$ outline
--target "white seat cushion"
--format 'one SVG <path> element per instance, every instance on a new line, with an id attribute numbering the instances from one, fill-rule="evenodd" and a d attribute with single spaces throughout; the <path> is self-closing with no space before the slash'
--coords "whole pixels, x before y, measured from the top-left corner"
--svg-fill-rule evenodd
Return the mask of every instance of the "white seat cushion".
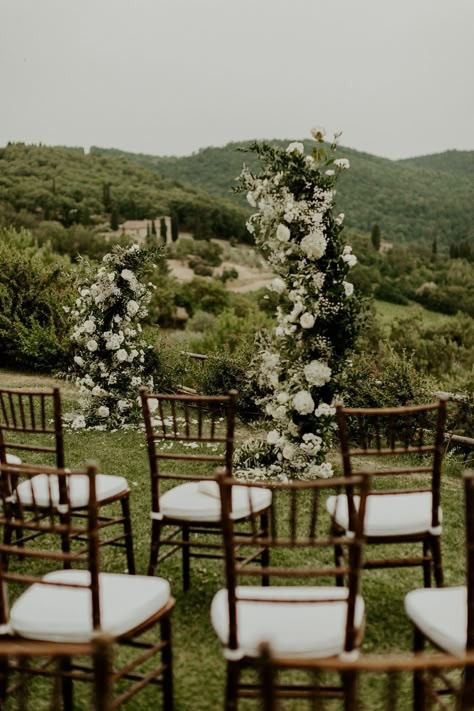
<path id="1" fill-rule="evenodd" d="M 33 504 L 32 489 L 33 487 L 35 503 L 38 507 L 50 505 L 51 499 L 53 504 L 59 503 L 59 487 L 57 477 L 48 477 L 41 473 L 30 480 L 26 480 L 20 483 L 16 490 L 16 495 L 26 507 Z M 97 474 L 96 479 L 96 495 L 98 503 L 129 490 L 128 481 L 123 477 L 106 474 Z M 83 474 L 70 477 L 70 499 L 72 508 L 79 508 L 87 506 L 89 495 L 89 478 Z M 51 486 L 51 496 L 48 487 L 49 482 Z"/>
<path id="2" fill-rule="evenodd" d="M 413 590 L 406 595 L 404 603 L 407 616 L 435 645 L 445 652 L 460 656 L 464 654 L 466 649 L 467 629 L 467 590 L 465 586 L 438 588 L 425 588 Z"/>
<path id="3" fill-rule="evenodd" d="M 23 593 L 12 606 L 10 617 L 10 625 L 13 631 L 24 637 L 31 639 L 54 641 L 83 642 L 90 640 L 92 636 L 91 592 L 87 589 L 58 587 L 39 584 L 34 584 Z M 119 636 L 137 627 L 162 608 L 170 598 L 170 587 L 168 581 L 156 577 L 101 573 L 99 577 L 101 620 L 101 631 L 112 636 Z M 80 570 L 64 570 L 50 573 L 43 579 L 73 583 L 86 584 L 90 579 L 89 572 Z"/>
<path id="4" fill-rule="evenodd" d="M 422 533 L 427 531 L 431 528 L 432 514 L 432 492 L 417 492 L 408 494 L 369 495 L 367 499 L 364 530 L 367 536 L 387 536 Z M 325 504 L 327 510 L 341 528 L 348 530 L 348 510 L 346 495 L 330 496 Z M 354 495 L 354 503 L 358 507 L 359 497 Z M 440 522 L 442 519 L 442 511 L 439 511 Z"/>
<path id="5" fill-rule="evenodd" d="M 15 455 L 8 453 L 6 453 L 6 462 L 10 464 L 15 464 L 13 465 L 21 464 L 22 462 L 21 458 Z"/>
<path id="6" fill-rule="evenodd" d="M 220 497 L 215 495 L 216 489 L 211 486 L 208 491 L 206 486 L 202 486 L 202 482 L 187 482 L 187 483 L 176 486 L 164 493 L 160 498 L 160 511 L 166 517 L 188 521 L 217 522 L 221 520 L 221 508 Z M 271 503 L 272 495 L 270 490 L 255 487 L 232 486 L 232 510 L 234 519 L 244 518 L 250 514 L 249 496 L 251 497 L 252 509 L 253 513 L 265 510 Z M 216 482 L 210 480 L 206 485 L 213 484 L 217 486 Z"/>
<path id="7" fill-rule="evenodd" d="M 346 588 L 331 586 L 286 587 L 266 587 L 246 586 L 237 588 L 238 597 L 256 598 L 262 602 L 239 600 L 237 604 L 237 624 L 239 651 L 245 656 L 254 657 L 258 655 L 258 647 L 264 641 L 269 643 L 275 656 L 294 657 L 325 657 L 341 653 L 344 648 L 347 607 L 346 600 L 348 592 Z M 227 590 L 222 588 L 214 597 L 211 607 L 211 619 L 214 629 L 222 644 L 227 645 L 229 632 Z M 355 621 L 357 629 L 362 626 L 364 615 L 364 601 L 359 595 L 356 602 Z M 296 598 L 315 601 L 297 603 L 284 601 Z M 339 600 L 342 602 L 320 602 L 328 598 Z M 280 600 L 283 602 L 268 602 L 269 598 Z"/>

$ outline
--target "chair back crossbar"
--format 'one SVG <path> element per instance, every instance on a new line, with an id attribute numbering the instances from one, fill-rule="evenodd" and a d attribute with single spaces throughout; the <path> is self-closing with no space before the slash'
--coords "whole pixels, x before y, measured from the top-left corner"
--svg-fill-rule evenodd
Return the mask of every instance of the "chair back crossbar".
<path id="1" fill-rule="evenodd" d="M 98 588 L 99 562 L 98 533 L 98 518 L 95 487 L 96 467 L 90 464 L 85 471 L 72 471 L 36 465 L 12 464 L 0 463 L 0 470 L 0 533 L 0 624 L 7 625 L 9 620 L 8 585 L 15 583 L 26 587 L 32 584 L 51 586 L 81 587 L 90 592 L 93 626 L 97 631 L 100 627 L 100 609 Z M 82 518 L 73 517 L 70 502 L 71 483 L 76 476 L 86 477 L 89 491 L 87 514 Z M 90 571 L 90 579 L 88 584 L 60 582 L 44 577 L 44 561 L 51 563 L 52 569 L 65 568 L 82 568 Z M 11 493 L 10 481 L 27 482 L 31 501 L 27 507 Z M 44 500 L 44 487 L 40 506 L 36 504 L 35 481 L 36 476 L 46 477 L 48 484 L 46 488 L 49 493 L 49 506 Z M 24 532 L 21 540 L 13 535 L 18 529 Z M 72 540 L 78 540 L 78 547 L 69 545 Z M 34 574 L 40 562 L 41 574 Z M 29 560 L 28 566 L 20 564 Z"/>

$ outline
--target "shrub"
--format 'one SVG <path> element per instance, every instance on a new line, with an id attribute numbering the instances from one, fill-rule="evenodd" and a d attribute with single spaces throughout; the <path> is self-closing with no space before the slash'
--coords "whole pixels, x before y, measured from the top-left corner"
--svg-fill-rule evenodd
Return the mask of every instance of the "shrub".
<path id="1" fill-rule="evenodd" d="M 73 303 L 74 293 L 72 278 L 65 261 L 54 255 L 48 247 L 38 249 L 31 234 L 25 230 L 5 229 L 0 227 L 0 348 L 3 364 L 41 371 L 61 370 L 66 366 L 69 349 L 69 318 L 63 308 Z"/>

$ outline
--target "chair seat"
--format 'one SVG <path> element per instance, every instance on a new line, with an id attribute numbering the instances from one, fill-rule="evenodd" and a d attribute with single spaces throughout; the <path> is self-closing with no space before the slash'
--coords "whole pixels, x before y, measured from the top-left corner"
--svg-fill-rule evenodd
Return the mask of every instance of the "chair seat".
<path id="1" fill-rule="evenodd" d="M 269 643 L 275 656 L 292 657 L 324 657 L 340 654 L 344 648 L 347 608 L 346 602 L 348 589 L 333 586 L 305 587 L 294 586 L 267 587 L 246 586 L 237 588 L 237 597 L 257 598 L 260 602 L 240 600 L 237 603 L 237 622 L 239 649 L 243 656 L 256 657 L 259 653 L 259 645 L 263 642 Z M 229 631 L 227 589 L 221 589 L 214 597 L 211 607 L 211 620 L 215 631 L 224 647 L 228 644 L 228 635 Z M 356 602 L 355 618 L 356 628 L 361 629 L 364 617 L 364 601 L 359 595 Z M 314 600 L 314 602 L 290 602 L 295 599 Z M 339 600 L 342 602 L 320 602 L 327 598 Z M 269 602 L 270 598 L 279 602 Z"/>
<path id="2" fill-rule="evenodd" d="M 29 506 L 33 504 L 32 489 L 33 488 L 35 502 L 38 507 L 49 506 L 51 501 L 55 504 L 59 503 L 59 489 L 57 477 L 48 479 L 46 475 L 41 474 L 28 481 L 21 482 L 16 490 L 16 495 L 23 505 Z M 124 477 L 106 474 L 97 474 L 96 479 L 96 495 L 98 503 L 105 501 L 129 490 L 128 482 Z M 87 506 L 89 495 L 89 485 L 87 476 L 76 476 L 71 479 L 70 499 L 72 508 L 81 508 Z M 51 493 L 49 492 L 48 481 L 51 486 Z"/>
<path id="3" fill-rule="evenodd" d="M 10 624 L 12 631 L 25 638 L 58 642 L 87 642 L 93 637 L 90 589 L 55 587 L 37 583 L 26 590 L 11 607 Z M 116 637 L 124 634 L 138 627 L 165 606 L 170 598 L 170 586 L 167 580 L 155 577 L 101 573 L 99 579 L 101 619 L 101 632 Z M 43 579 L 52 581 L 75 584 L 87 584 L 90 579 L 90 572 L 81 570 L 62 570 L 47 574 Z"/>
<path id="4" fill-rule="evenodd" d="M 8 453 L 6 453 L 6 462 L 9 464 L 15 464 L 13 465 L 21 464 L 22 462 L 21 458 L 15 455 Z"/>
<path id="5" fill-rule="evenodd" d="M 405 494 L 370 495 L 367 498 L 364 531 L 367 536 L 391 536 L 422 533 L 430 530 L 432 522 L 432 492 L 416 492 Z M 346 495 L 330 496 L 326 503 L 326 509 L 341 528 L 347 530 L 349 524 L 347 500 Z M 358 506 L 359 497 L 354 496 L 354 504 Z M 440 522 L 442 519 L 442 512 L 440 508 L 439 513 Z"/>
<path id="6" fill-rule="evenodd" d="M 191 521 L 215 523 L 221 521 L 221 506 L 218 485 L 213 480 L 203 482 L 188 482 L 172 488 L 160 496 L 160 511 L 166 517 L 187 521 Z M 266 509 L 271 503 L 271 491 L 264 488 L 236 486 L 232 490 L 232 507 L 234 519 L 246 518 L 251 512 L 255 513 Z M 251 508 L 249 504 L 249 495 L 251 499 Z"/>
<path id="7" fill-rule="evenodd" d="M 424 588 L 413 590 L 406 595 L 404 603 L 406 613 L 409 618 L 423 633 L 429 639 L 438 647 L 445 652 L 460 656 L 464 655 L 466 648 L 467 614 L 467 590 L 465 586 L 437 588 Z"/>

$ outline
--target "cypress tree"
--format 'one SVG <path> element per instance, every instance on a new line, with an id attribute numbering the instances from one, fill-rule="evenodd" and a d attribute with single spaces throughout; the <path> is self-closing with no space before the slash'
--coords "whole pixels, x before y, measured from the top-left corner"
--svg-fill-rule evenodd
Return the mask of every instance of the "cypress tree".
<path id="1" fill-rule="evenodd" d="M 114 205 L 111 210 L 110 222 L 110 226 L 113 231 L 117 231 L 119 228 L 119 215 L 117 206 Z"/>
<path id="2" fill-rule="evenodd" d="M 164 217 L 160 217 L 160 236 L 163 243 L 164 244 L 166 244 L 167 240 L 167 230 L 166 221 Z"/>
<path id="3" fill-rule="evenodd" d="M 376 251 L 380 251 L 381 241 L 381 232 L 380 228 L 378 224 L 374 224 L 371 231 L 371 241 L 373 246 Z"/>
<path id="4" fill-rule="evenodd" d="M 179 234 L 179 227 L 178 218 L 176 213 L 172 213 L 171 216 L 171 238 L 173 242 L 176 242 L 178 238 Z"/>

